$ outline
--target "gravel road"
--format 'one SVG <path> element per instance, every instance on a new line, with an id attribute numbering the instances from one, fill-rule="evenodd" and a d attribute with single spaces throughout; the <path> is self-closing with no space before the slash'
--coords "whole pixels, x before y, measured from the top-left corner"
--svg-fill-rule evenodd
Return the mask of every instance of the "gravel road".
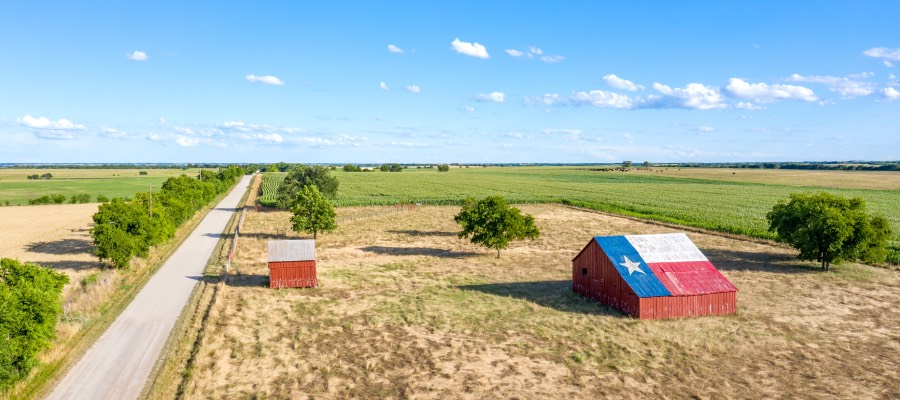
<path id="1" fill-rule="evenodd" d="M 149 281 L 142 290 L 99 339 L 57 385 L 47 399 L 137 399 L 175 323 L 186 304 L 226 225 L 233 214 L 250 181 L 251 176 L 244 176 L 237 185 L 201 222 L 198 226 Z"/>

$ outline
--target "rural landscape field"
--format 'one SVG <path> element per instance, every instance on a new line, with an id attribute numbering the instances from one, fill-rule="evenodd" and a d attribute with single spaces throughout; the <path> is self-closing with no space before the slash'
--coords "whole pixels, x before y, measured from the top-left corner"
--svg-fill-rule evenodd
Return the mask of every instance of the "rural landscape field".
<path id="1" fill-rule="evenodd" d="M 527 1 L 299 1 L 197 3 L 176 1 L 80 3 L 51 0 L 40 3 L 6 1 L 0 13 L 0 327 L 0 400 L 375 399 L 900 399 L 900 43 L 897 0 L 797 2 Z"/>

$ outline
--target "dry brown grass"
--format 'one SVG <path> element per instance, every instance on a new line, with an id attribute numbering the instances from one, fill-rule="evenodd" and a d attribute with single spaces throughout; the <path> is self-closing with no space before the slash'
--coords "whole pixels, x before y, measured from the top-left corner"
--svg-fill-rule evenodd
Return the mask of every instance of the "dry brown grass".
<path id="1" fill-rule="evenodd" d="M 703 234 L 688 234 L 738 288 L 738 314 L 730 317 L 651 321 L 633 320 L 570 291 L 570 260 L 593 235 L 668 232 L 670 228 L 549 205 L 521 206 L 524 212 L 533 213 L 543 233 L 538 241 L 516 243 L 497 260 L 492 252 L 455 238 L 454 207 L 423 207 L 411 212 L 387 212 L 382 208 L 339 208 L 343 221 L 336 233 L 319 238 L 319 289 L 274 290 L 267 289 L 266 240 L 299 237 L 288 229 L 288 212 L 247 213 L 229 283 L 214 305 L 187 390 L 188 398 L 594 398 L 601 396 L 621 398 L 897 398 L 900 393 L 900 280 L 896 272 L 850 264 L 826 274 L 795 260 L 788 249 Z"/>
<path id="2" fill-rule="evenodd" d="M 657 167 L 647 171 L 635 169 L 629 172 L 653 174 L 657 175 L 730 181 L 817 187 L 892 190 L 900 190 L 900 172 L 894 171 L 852 171 L 818 170 L 767 169 L 719 168 L 667 168 Z"/>

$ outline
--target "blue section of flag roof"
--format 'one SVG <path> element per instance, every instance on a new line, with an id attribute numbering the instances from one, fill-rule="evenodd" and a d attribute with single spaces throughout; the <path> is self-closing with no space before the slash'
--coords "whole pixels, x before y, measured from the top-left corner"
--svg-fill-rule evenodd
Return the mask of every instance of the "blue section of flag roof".
<path id="1" fill-rule="evenodd" d="M 639 298 L 649 297 L 672 296 L 669 291 L 655 275 L 638 252 L 624 236 L 613 236 L 603 237 L 597 236 L 595 240 L 621 275 Z M 632 269 L 630 271 L 628 265 L 632 265 Z"/>

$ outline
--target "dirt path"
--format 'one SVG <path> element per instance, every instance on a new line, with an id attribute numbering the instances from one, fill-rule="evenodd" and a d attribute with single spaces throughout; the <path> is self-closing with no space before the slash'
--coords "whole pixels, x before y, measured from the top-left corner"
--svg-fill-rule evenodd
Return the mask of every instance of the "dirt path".
<path id="1" fill-rule="evenodd" d="M 146 285 L 130 304 L 76 365 L 71 369 L 50 395 L 48 399 L 134 399 L 138 397 L 177 319 L 185 305 L 227 223 L 250 182 L 250 176 L 245 176 L 224 200 L 216 206 Z"/>

